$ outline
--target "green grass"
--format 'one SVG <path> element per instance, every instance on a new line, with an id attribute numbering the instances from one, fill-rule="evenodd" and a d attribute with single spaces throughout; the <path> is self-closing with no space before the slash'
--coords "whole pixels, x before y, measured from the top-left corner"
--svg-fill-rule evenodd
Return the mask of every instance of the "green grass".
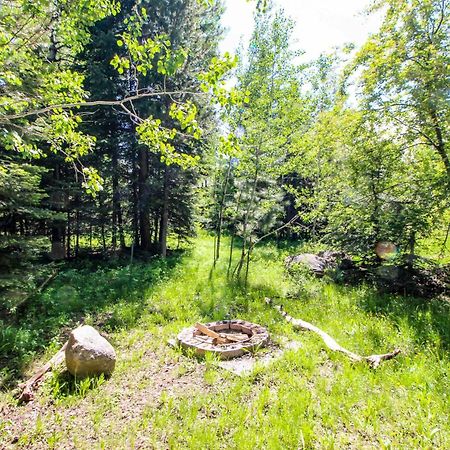
<path id="1" fill-rule="evenodd" d="M 49 351 L 54 351 L 57 346 L 62 330 L 68 331 L 82 321 L 86 323 L 100 325 L 105 332 L 122 327 L 134 325 L 143 311 L 142 304 L 159 281 L 167 279 L 169 273 L 180 259 L 181 253 L 177 252 L 165 261 L 155 259 L 149 263 L 136 262 L 130 267 L 127 260 L 115 259 L 107 263 L 86 261 L 68 264 L 48 289 L 41 295 L 37 296 L 27 303 L 26 310 L 19 315 L 0 320 L 0 387 L 7 387 L 27 367 L 37 354 L 51 347 Z"/>
<path id="2" fill-rule="evenodd" d="M 8 341 L 1 341 L 16 359 L 7 365 L 10 375 L 20 373 L 37 354 L 44 352 L 40 362 L 57 348 L 60 327 L 74 325 L 81 317 L 105 331 L 118 352 L 117 368 L 111 379 L 75 380 L 65 374 L 52 374 L 39 391 L 34 406 L 16 406 L 9 390 L 0 395 L 0 447 L 11 445 L 30 448 L 106 448 L 209 449 L 389 448 L 393 449 L 450 448 L 449 423 L 449 379 L 450 308 L 447 302 L 379 295 L 366 285 L 351 289 L 301 274 L 294 280 L 284 272 L 282 261 L 295 248 L 268 243 L 256 250 L 251 266 L 248 290 L 228 281 L 226 275 L 226 239 L 219 264 L 212 268 L 212 238 L 203 235 L 194 241 L 192 249 L 174 256 L 164 263 L 159 260 L 137 264 L 132 270 L 112 264 L 86 268 L 73 268 L 62 273 L 48 290 L 32 304 L 32 315 L 10 329 L 17 341 L 13 352 Z M 284 337 L 301 341 L 301 349 L 287 351 L 269 366 L 256 368 L 250 375 L 239 377 L 221 369 L 213 357 L 198 360 L 166 344 L 180 329 L 196 322 L 228 318 L 240 317 L 267 326 L 275 343 Z M 351 363 L 342 355 L 327 351 L 318 337 L 311 333 L 298 333 L 264 302 L 266 295 L 281 303 L 291 315 L 313 322 L 332 335 L 345 347 L 364 354 L 381 353 L 400 347 L 405 353 L 374 371 L 364 365 Z"/>

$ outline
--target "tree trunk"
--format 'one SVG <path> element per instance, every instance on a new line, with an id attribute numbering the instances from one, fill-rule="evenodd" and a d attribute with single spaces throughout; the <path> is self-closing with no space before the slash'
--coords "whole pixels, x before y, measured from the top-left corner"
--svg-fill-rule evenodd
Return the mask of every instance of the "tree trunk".
<path id="1" fill-rule="evenodd" d="M 430 112 L 437 141 L 437 145 L 435 147 L 442 160 L 443 163 L 446 170 L 448 183 L 450 183 L 450 162 L 449 157 L 446 150 L 442 132 L 442 129 L 440 125 L 438 116 L 436 110 L 432 108 Z"/>
<path id="2" fill-rule="evenodd" d="M 220 255 L 220 249 L 221 237 L 223 221 L 223 213 L 226 195 L 227 190 L 232 166 L 232 160 L 230 157 L 228 168 L 220 201 L 219 206 L 219 215 L 217 229 L 217 239 L 215 243 L 216 247 L 215 248 L 215 252 L 214 263 L 219 259 Z"/>
<path id="3" fill-rule="evenodd" d="M 133 237 L 133 241 L 135 245 L 139 246 L 139 206 L 138 183 L 138 179 L 139 175 L 138 173 L 137 158 L 135 153 L 133 159 L 133 168 L 132 191 L 132 217 Z"/>
<path id="4" fill-rule="evenodd" d="M 250 240 L 249 248 L 247 252 L 246 261 L 246 266 L 244 282 L 245 289 L 247 289 L 248 281 L 249 268 L 250 262 L 251 252 L 253 247 L 252 246 L 252 241 Z"/>
<path id="5" fill-rule="evenodd" d="M 409 253 L 407 263 L 408 267 L 412 268 L 414 263 L 415 251 L 416 238 L 416 234 L 413 230 L 410 235 L 409 242 L 408 241 L 409 247 Z"/>
<path id="6" fill-rule="evenodd" d="M 160 257 L 165 258 L 167 254 L 167 245 L 168 223 L 168 219 L 169 207 L 168 203 L 169 195 L 169 167 L 165 166 L 164 172 L 163 193 L 163 202 L 161 214 L 160 229 L 160 237 L 159 241 L 160 247 Z"/>
<path id="7" fill-rule="evenodd" d="M 159 234 L 158 236 L 159 230 L 159 219 L 157 215 L 154 219 L 154 247 L 156 248 L 158 247 L 159 239 Z"/>
<path id="8" fill-rule="evenodd" d="M 101 237 L 102 241 L 103 253 L 106 253 L 106 242 L 105 229 L 105 225 L 102 219 L 101 230 Z"/>
<path id="9" fill-rule="evenodd" d="M 59 219 L 53 221 L 51 229 L 51 248 L 50 257 L 54 260 L 60 260 L 66 258 L 65 245 L 65 221 Z M 50 202 L 54 211 L 60 212 L 64 209 L 65 201 L 65 194 L 60 189 L 51 194 Z M 54 175 L 54 179 L 58 182 L 60 179 L 60 167 L 58 163 L 55 168 Z"/>
<path id="10" fill-rule="evenodd" d="M 444 240 L 442 244 L 441 249 L 439 256 L 439 259 L 442 259 L 445 253 L 448 239 L 450 234 L 450 224 L 449 222 Z"/>
<path id="11" fill-rule="evenodd" d="M 51 251 L 50 255 L 51 259 L 56 260 L 60 260 L 64 259 L 66 255 L 65 252 L 64 238 L 65 228 L 65 223 L 61 221 L 55 221 L 52 227 L 51 238 Z"/>
<path id="12" fill-rule="evenodd" d="M 80 220 L 79 201 L 79 196 L 77 199 L 77 203 L 75 215 L 75 219 L 76 223 L 75 230 L 76 235 L 75 236 L 75 257 L 77 258 L 79 254 L 79 248 L 80 228 Z"/>
<path id="13" fill-rule="evenodd" d="M 66 242 L 67 248 L 66 252 L 67 258 L 70 258 L 71 256 L 71 240 L 72 230 L 71 215 L 69 210 L 67 213 L 67 237 Z"/>
<path id="14" fill-rule="evenodd" d="M 255 176 L 253 182 L 251 194 L 249 202 L 247 206 L 244 218 L 243 227 L 243 241 L 240 260 L 236 268 L 236 278 L 239 279 L 245 260 L 247 239 L 246 235 L 247 231 L 248 221 L 254 205 L 259 173 L 259 154 L 260 148 L 258 148 L 256 155 L 256 165 Z"/>
<path id="15" fill-rule="evenodd" d="M 107 215 L 105 211 L 105 196 L 100 194 L 99 198 L 100 220 L 100 235 L 102 243 L 103 253 L 106 253 L 106 235 L 105 224 L 107 220 Z"/>
<path id="16" fill-rule="evenodd" d="M 149 203 L 149 195 L 147 183 L 148 175 L 148 152 L 145 147 L 140 147 L 139 152 L 139 221 L 140 243 L 141 250 L 149 251 L 151 246 L 150 233 Z"/>
<path id="17" fill-rule="evenodd" d="M 119 237 L 119 241 L 120 249 L 124 250 L 126 245 L 125 243 L 125 239 L 123 225 L 123 218 L 121 205 L 119 202 L 118 206 L 117 215 L 117 220 Z"/>
<path id="18" fill-rule="evenodd" d="M 102 216 L 101 223 L 101 237 L 102 243 L 103 253 L 106 253 L 106 243 L 105 228 L 105 224 Z"/>
<path id="19" fill-rule="evenodd" d="M 228 277 L 229 279 L 232 262 L 233 253 L 235 237 L 236 237 L 236 224 L 234 221 L 233 225 L 233 229 L 231 239 L 230 241 L 229 258 L 227 270 L 227 279 Z M 235 210 L 235 216 L 237 216 L 239 212 L 241 203 L 242 194 L 242 190 L 241 190 L 238 197 Z"/>
<path id="20" fill-rule="evenodd" d="M 113 213 L 112 246 L 115 251 L 117 244 L 117 234 L 119 237 L 119 242 L 120 248 L 122 251 L 125 247 L 125 244 L 123 228 L 123 222 L 121 206 L 119 186 L 119 178 L 118 159 L 117 150 L 115 145 L 112 150 L 112 177 L 113 199 Z"/>
<path id="21" fill-rule="evenodd" d="M 229 256 L 228 261 L 227 273 L 227 277 L 228 279 L 229 275 L 231 269 L 233 253 L 235 236 L 235 232 L 234 229 L 230 240 Z"/>
<path id="22" fill-rule="evenodd" d="M 370 173 L 370 187 L 372 195 L 373 207 L 372 209 L 371 220 L 373 227 L 373 235 L 374 245 L 378 244 L 380 237 L 380 209 L 379 194 L 378 190 L 380 174 L 378 171 Z M 382 261 L 378 254 L 376 256 L 376 260 L 379 265 Z"/>
<path id="23" fill-rule="evenodd" d="M 112 190 L 113 188 L 112 197 L 112 202 L 113 206 L 112 215 L 112 227 L 111 246 L 114 253 L 117 246 L 117 203 L 116 205 L 118 192 L 117 191 L 117 185 L 115 182 L 114 155 L 112 158 L 113 161 L 112 166 L 112 173 L 113 171 L 112 180 Z"/>

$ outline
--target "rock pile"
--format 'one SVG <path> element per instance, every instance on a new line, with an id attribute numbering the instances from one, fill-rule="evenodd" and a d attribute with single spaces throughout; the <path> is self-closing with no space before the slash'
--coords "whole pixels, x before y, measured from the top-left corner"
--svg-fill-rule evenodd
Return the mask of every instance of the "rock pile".
<path id="1" fill-rule="evenodd" d="M 286 269 L 291 270 L 297 265 L 303 265 L 318 277 L 322 277 L 327 274 L 335 281 L 353 284 L 363 281 L 372 282 L 381 292 L 396 293 L 427 298 L 442 295 L 448 298 L 450 294 L 450 265 L 441 266 L 427 259 L 406 254 L 401 256 L 395 261 L 367 261 L 363 263 L 356 264 L 349 255 L 342 252 L 326 250 L 315 254 L 306 253 L 287 257 L 285 261 Z"/>

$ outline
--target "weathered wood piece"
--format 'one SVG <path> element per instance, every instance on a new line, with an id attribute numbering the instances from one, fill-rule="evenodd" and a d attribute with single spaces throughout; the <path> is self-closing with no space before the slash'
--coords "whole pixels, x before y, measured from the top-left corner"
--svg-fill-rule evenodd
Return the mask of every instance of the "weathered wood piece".
<path id="1" fill-rule="evenodd" d="M 21 402 L 26 402 L 31 401 L 34 397 L 33 388 L 36 387 L 46 373 L 63 362 L 65 358 L 65 350 L 67 346 L 68 342 L 66 342 L 56 354 L 42 367 L 29 379 L 24 383 L 22 383 L 19 387 L 21 391 L 17 399 Z"/>
<path id="2" fill-rule="evenodd" d="M 220 344 L 224 344 L 228 341 L 222 337 L 216 332 L 210 329 L 203 324 L 199 323 L 196 323 L 195 326 L 201 333 L 213 338 L 216 342 Z"/>
<path id="3" fill-rule="evenodd" d="M 226 333 L 218 333 L 212 330 L 205 325 L 201 323 L 196 323 L 195 327 L 196 327 L 199 332 L 212 338 L 213 338 L 215 344 L 226 344 L 232 342 L 243 342 L 249 340 L 251 336 L 244 333 L 238 333 L 234 334 Z"/>
<path id="4" fill-rule="evenodd" d="M 361 356 L 346 349 L 340 345 L 328 334 L 316 326 L 301 319 L 293 318 L 283 310 L 282 306 L 274 305 L 271 299 L 265 298 L 266 303 L 274 308 L 289 322 L 297 329 L 311 331 L 317 334 L 322 338 L 326 345 L 330 350 L 340 352 L 344 354 L 352 360 L 358 362 L 366 362 L 373 368 L 377 368 L 380 364 L 383 361 L 392 359 L 402 352 L 399 348 L 389 353 L 378 355 Z"/>

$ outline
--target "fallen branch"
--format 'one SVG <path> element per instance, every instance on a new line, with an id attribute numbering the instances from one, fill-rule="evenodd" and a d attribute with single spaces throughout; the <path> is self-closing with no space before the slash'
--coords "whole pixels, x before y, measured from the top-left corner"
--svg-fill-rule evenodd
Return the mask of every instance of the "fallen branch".
<path id="1" fill-rule="evenodd" d="M 56 277 L 58 275 L 58 271 L 54 270 L 48 278 L 39 286 L 32 292 L 30 293 L 17 304 L 16 307 L 17 310 L 23 309 L 23 308 L 28 301 L 34 296 L 41 293 Z"/>
<path id="2" fill-rule="evenodd" d="M 54 270 L 50 276 L 36 289 L 35 293 L 39 293 L 43 291 L 58 274 L 58 270 Z"/>
<path id="3" fill-rule="evenodd" d="M 68 342 L 66 342 L 56 354 L 34 375 L 28 380 L 24 383 L 22 383 L 19 387 L 21 391 L 20 395 L 18 396 L 19 402 L 26 402 L 30 401 L 34 398 L 33 389 L 41 380 L 46 373 L 63 362 L 65 357 L 65 351 Z"/>
<path id="4" fill-rule="evenodd" d="M 282 306 L 274 305 L 271 299 L 265 298 L 266 303 L 274 308 L 289 322 L 297 329 L 311 331 L 317 334 L 322 338 L 326 345 L 330 350 L 343 353 L 352 360 L 358 362 L 366 362 L 373 368 L 377 368 L 380 364 L 383 361 L 392 359 L 402 352 L 398 348 L 389 353 L 379 355 L 361 356 L 346 349 L 341 346 L 328 334 L 316 326 L 303 320 L 294 318 L 289 315 L 283 310 Z"/>

